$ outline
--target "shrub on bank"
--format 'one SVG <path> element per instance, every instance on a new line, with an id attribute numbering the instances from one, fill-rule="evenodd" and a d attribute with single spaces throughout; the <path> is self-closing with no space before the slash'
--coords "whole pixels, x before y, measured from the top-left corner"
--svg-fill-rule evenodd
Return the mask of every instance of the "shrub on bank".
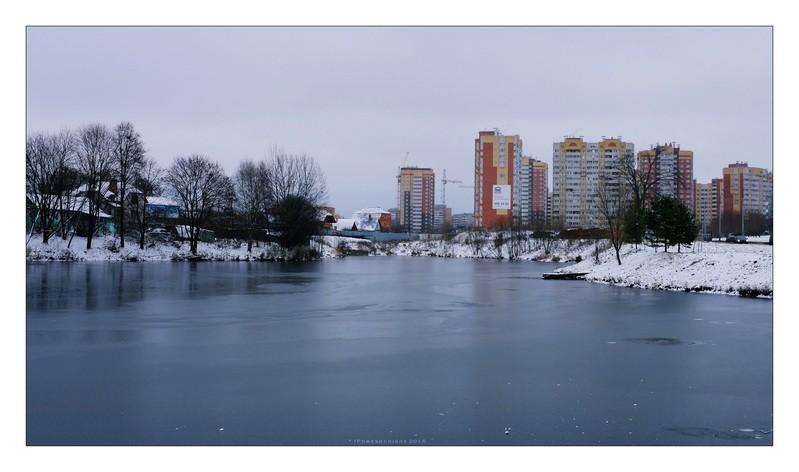
<path id="1" fill-rule="evenodd" d="M 322 254 L 317 250 L 308 246 L 303 246 L 301 245 L 293 247 L 290 251 L 288 251 L 286 260 L 300 262 L 317 260 L 321 258 Z"/>
<path id="2" fill-rule="evenodd" d="M 756 298 L 762 296 L 769 297 L 773 294 L 771 290 L 751 287 L 750 287 L 746 287 L 738 289 L 738 294 L 743 297 Z"/>

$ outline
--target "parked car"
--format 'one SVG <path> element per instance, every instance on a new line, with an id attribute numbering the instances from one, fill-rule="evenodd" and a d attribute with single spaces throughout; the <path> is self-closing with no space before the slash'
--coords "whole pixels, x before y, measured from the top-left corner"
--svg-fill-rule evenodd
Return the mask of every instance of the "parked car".
<path id="1" fill-rule="evenodd" d="M 726 242 L 741 244 L 747 243 L 747 238 L 743 235 L 739 235 L 730 233 L 726 238 Z"/>

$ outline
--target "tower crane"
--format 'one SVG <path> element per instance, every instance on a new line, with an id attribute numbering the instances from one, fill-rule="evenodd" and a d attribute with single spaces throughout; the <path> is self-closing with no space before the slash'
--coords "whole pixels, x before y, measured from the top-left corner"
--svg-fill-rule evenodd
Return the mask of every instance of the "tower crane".
<path id="1" fill-rule="evenodd" d="M 399 179 L 399 178 L 401 174 L 401 168 L 402 168 L 406 166 L 409 154 L 409 151 L 407 151 L 405 156 L 400 166 L 398 166 L 397 178 Z"/>
<path id="2" fill-rule="evenodd" d="M 446 184 L 449 183 L 463 183 L 462 181 L 458 180 L 447 179 L 446 176 L 446 169 L 444 169 L 442 175 L 442 180 L 441 178 L 442 186 L 442 203 L 445 207 L 446 205 Z"/>
<path id="3" fill-rule="evenodd" d="M 401 168 L 406 166 L 409 154 L 409 150 L 405 156 L 400 166 L 398 166 L 397 177 L 396 175 L 397 181 L 397 189 L 396 208 L 400 208 L 401 194 L 401 187 L 400 183 L 401 173 Z"/>

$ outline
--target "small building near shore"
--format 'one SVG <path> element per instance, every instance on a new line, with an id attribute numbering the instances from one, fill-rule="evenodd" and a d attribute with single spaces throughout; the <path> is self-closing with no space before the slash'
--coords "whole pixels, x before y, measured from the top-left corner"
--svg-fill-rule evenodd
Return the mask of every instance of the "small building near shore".
<path id="1" fill-rule="evenodd" d="M 390 232 L 392 229 L 392 217 L 390 212 L 382 208 L 376 207 L 370 207 L 358 211 L 352 216 L 358 223 L 358 230 L 363 231 L 373 231 Z"/>
<path id="2" fill-rule="evenodd" d="M 332 229 L 336 231 L 336 232 L 341 231 L 359 231 L 357 224 L 357 219 L 345 219 L 341 218 L 343 219 L 339 219 L 333 224 Z"/>
<path id="3" fill-rule="evenodd" d="M 165 218 L 174 219 L 179 218 L 180 204 L 166 197 L 156 196 L 152 196 L 148 198 L 147 197 L 146 210 L 149 214 L 157 215 Z"/>

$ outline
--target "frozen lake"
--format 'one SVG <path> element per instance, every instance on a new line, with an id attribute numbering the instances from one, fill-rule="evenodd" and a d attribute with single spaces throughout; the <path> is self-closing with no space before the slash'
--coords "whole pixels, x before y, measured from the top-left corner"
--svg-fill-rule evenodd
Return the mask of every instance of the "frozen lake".
<path id="1" fill-rule="evenodd" d="M 304 264 L 243 262 L 27 263 L 27 445 L 306 445 L 415 444 L 440 445 L 773 445 L 772 300 L 634 289 L 568 281 L 541 280 L 541 275 L 561 265 L 510 261 L 397 257 L 355 257 Z"/>

